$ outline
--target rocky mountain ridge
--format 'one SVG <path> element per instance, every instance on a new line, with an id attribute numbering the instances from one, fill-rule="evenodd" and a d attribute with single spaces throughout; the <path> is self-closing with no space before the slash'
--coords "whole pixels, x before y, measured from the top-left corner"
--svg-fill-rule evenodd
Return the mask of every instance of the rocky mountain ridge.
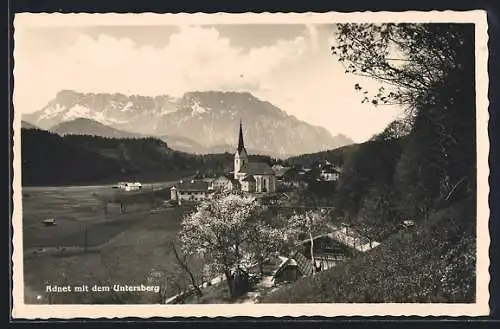
<path id="1" fill-rule="evenodd" d="M 101 134 L 141 136 L 154 136 L 166 141 L 170 140 L 171 147 L 194 153 L 213 153 L 218 150 L 232 151 L 236 142 L 239 123 L 242 119 L 246 145 L 248 150 L 280 157 L 332 149 L 354 143 L 349 138 L 341 134 L 333 136 L 324 128 L 308 124 L 287 113 L 269 102 L 261 100 L 247 92 L 198 91 L 185 93 L 182 97 L 176 98 L 165 95 L 153 97 L 133 95 L 129 96 L 120 93 L 110 94 L 79 93 L 70 90 L 63 90 L 41 110 L 24 116 L 23 120 L 46 130 L 66 122 L 81 118 L 90 119 L 112 129 L 100 129 Z M 88 132 L 89 128 L 84 123 L 79 131 L 74 126 L 71 131 L 76 134 Z"/>

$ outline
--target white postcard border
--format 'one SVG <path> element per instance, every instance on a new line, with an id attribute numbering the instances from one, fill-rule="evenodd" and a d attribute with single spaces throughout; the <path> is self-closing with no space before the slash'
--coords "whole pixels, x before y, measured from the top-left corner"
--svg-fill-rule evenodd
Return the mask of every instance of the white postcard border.
<path id="1" fill-rule="evenodd" d="M 489 314 L 489 249 L 490 239 L 488 225 L 490 212 L 488 203 L 489 189 L 488 177 L 489 173 L 488 157 L 489 153 L 488 122 L 488 74 L 487 68 L 488 52 L 487 43 L 488 39 L 486 13 L 479 10 L 463 12 L 454 11 L 406 12 L 308 13 L 262 13 L 228 14 L 224 13 L 210 14 L 201 13 L 191 14 L 155 14 L 151 13 L 135 14 L 75 14 L 45 13 L 36 14 L 26 13 L 16 14 L 14 18 L 15 36 L 22 32 L 23 27 L 34 26 L 116 25 L 171 25 L 194 24 L 198 25 L 211 24 L 289 24 L 363 22 L 379 23 L 386 22 L 441 22 L 474 23 L 476 27 L 476 87 L 477 169 L 477 252 L 476 303 L 472 304 L 300 304 L 293 304 L 163 305 L 24 305 L 22 226 L 21 159 L 20 134 L 21 120 L 20 115 L 14 113 L 13 176 L 13 267 L 13 307 L 12 314 L 13 318 L 33 319 L 110 318 L 137 317 L 141 318 L 160 317 L 187 317 L 246 316 L 250 317 L 273 316 L 277 317 L 286 316 L 380 316 L 384 315 L 399 316 L 476 316 Z M 14 86 L 14 109 L 16 107 Z M 16 54 L 14 45 L 14 63 Z"/>

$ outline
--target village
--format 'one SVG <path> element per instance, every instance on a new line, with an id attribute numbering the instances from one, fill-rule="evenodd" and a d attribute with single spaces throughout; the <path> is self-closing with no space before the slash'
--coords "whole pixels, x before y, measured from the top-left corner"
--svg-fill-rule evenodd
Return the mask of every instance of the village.
<path id="1" fill-rule="evenodd" d="M 334 215 L 333 205 L 313 206 L 306 206 L 289 198 L 297 191 L 307 189 L 309 184 L 320 183 L 334 186 L 340 178 L 342 168 L 327 161 L 316 163 L 314 168 L 306 168 L 299 166 L 288 167 L 281 164 L 270 165 L 264 162 L 250 162 L 245 146 L 242 125 L 240 121 L 237 150 L 234 155 L 234 171 L 215 177 L 208 177 L 199 173 L 188 181 L 182 180 L 170 188 L 170 206 L 181 206 L 186 203 L 195 204 L 205 200 L 210 200 L 221 194 L 238 193 L 255 197 L 263 207 L 272 209 L 274 214 L 314 211 L 320 212 L 326 219 Z M 326 270 L 348 260 L 356 255 L 377 247 L 380 243 L 358 232 L 352 225 L 338 218 L 323 225 L 323 230 L 315 235 L 294 242 L 292 248 L 285 251 L 277 251 L 269 255 L 262 264 L 250 266 L 244 274 L 244 279 L 238 283 L 241 293 L 236 302 L 245 303 L 255 303 L 263 293 L 272 291 L 280 286 Z M 169 304 L 199 302 L 192 286 L 191 288 L 167 299 L 165 303 Z M 200 283 L 198 288 L 210 291 L 216 286 L 221 286 L 225 276 L 221 275 Z"/>
<path id="2" fill-rule="evenodd" d="M 242 123 L 240 122 L 238 142 L 238 146 L 234 156 L 234 169 L 233 171 L 217 177 L 206 177 L 202 174 L 197 174 L 189 181 L 181 181 L 171 188 L 171 200 L 179 202 L 186 201 L 199 201 L 210 197 L 211 194 L 219 192 L 239 191 L 267 196 L 275 196 L 277 192 L 293 188 L 306 188 L 309 181 L 327 182 L 333 184 L 339 180 L 341 171 L 341 167 L 325 161 L 316 164 L 319 171 L 316 177 L 312 177 L 312 168 L 303 168 L 299 166 L 289 167 L 279 164 L 271 166 L 267 163 L 263 162 L 250 162 L 248 158 L 248 154 L 245 148 L 242 127 Z"/>
<path id="3" fill-rule="evenodd" d="M 195 256 L 181 253 L 182 243 L 174 248 L 174 265 L 168 265 L 161 280 L 181 280 L 186 282 L 175 289 L 162 290 L 162 303 L 172 304 L 189 303 L 257 303 L 261 297 L 283 286 L 330 269 L 374 248 L 384 243 L 373 238 L 369 230 L 343 217 L 336 209 L 334 200 L 335 190 L 342 174 L 342 166 L 325 160 L 316 162 L 307 167 L 282 163 L 270 164 L 266 162 L 251 161 L 245 146 L 242 121 L 240 122 L 236 149 L 233 158 L 233 170 L 215 175 L 208 175 L 202 172 L 156 188 L 136 181 L 122 181 L 113 186 L 113 192 L 105 198 L 94 193 L 94 197 L 102 202 L 106 225 L 128 225 L 135 222 L 146 227 L 160 223 L 162 217 L 173 225 L 165 234 L 179 236 L 184 229 L 184 221 L 199 210 L 199 206 L 232 196 L 243 199 L 250 198 L 258 203 L 257 208 L 272 222 L 284 221 L 278 231 L 282 233 L 294 220 L 306 221 L 310 218 L 317 218 L 321 223 L 314 228 L 304 227 L 288 239 L 285 244 L 267 240 L 277 236 L 264 236 L 261 244 L 268 245 L 258 261 L 230 269 L 232 297 L 228 299 L 228 273 L 210 271 L 207 275 L 204 268 L 199 269 L 199 262 L 204 263 Z M 84 231 L 82 251 L 86 253 L 100 247 L 87 248 L 89 238 L 94 239 L 102 234 L 86 227 Z M 403 234 L 410 234 L 414 223 L 406 220 L 400 227 Z M 181 273 L 172 278 L 167 274 L 172 266 L 181 268 Z M 204 239 L 203 232 L 191 232 L 195 244 Z M 57 221 L 53 218 L 44 220 L 44 226 L 55 226 Z M 67 254 L 71 248 L 59 248 L 51 252 Z M 44 248 L 45 252 L 33 251 L 36 255 L 49 254 L 49 248 Z M 320 192 L 311 193 L 313 186 L 321 186 Z M 178 219 L 170 218 L 169 209 L 177 214 Z M 119 203 L 119 213 L 113 210 Z M 134 234 L 132 229 L 122 234 Z M 262 220 L 259 225 L 268 226 Z"/>

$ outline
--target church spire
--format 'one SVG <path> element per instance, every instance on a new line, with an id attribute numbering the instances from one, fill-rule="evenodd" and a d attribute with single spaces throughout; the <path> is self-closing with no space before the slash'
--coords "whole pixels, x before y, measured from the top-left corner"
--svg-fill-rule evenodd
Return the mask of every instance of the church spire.
<path id="1" fill-rule="evenodd" d="M 240 153 L 243 149 L 246 152 L 244 144 L 242 129 L 242 122 L 240 118 L 239 136 L 238 145 L 238 147 L 237 152 Z"/>

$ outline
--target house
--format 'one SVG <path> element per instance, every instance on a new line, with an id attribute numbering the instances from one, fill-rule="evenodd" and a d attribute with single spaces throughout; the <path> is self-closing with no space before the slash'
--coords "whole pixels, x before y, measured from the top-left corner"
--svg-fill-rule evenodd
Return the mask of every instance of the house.
<path id="1" fill-rule="evenodd" d="M 316 262 L 316 266 L 322 270 L 324 270 L 332 267 L 352 256 L 352 252 L 351 248 L 340 242 L 336 238 L 332 233 L 328 233 L 324 234 L 318 235 L 313 238 L 313 248 L 314 258 Z M 310 260 L 310 253 L 311 243 L 310 239 L 306 239 L 298 243 L 297 249 Z"/>
<path id="2" fill-rule="evenodd" d="M 273 275 L 273 280 L 275 284 L 278 283 L 291 282 L 295 281 L 304 276 L 312 275 L 313 269 L 311 261 L 306 258 L 302 253 L 296 252 L 289 257 L 285 258 Z"/>
<path id="3" fill-rule="evenodd" d="M 329 167 L 322 168 L 319 175 L 320 179 L 324 181 L 337 181 L 340 177 L 340 171 L 334 167 L 332 166 L 327 166 Z"/>
<path id="4" fill-rule="evenodd" d="M 116 186 L 113 188 L 118 188 L 127 191 L 136 191 L 142 189 L 142 184 L 138 182 L 118 182 Z"/>
<path id="5" fill-rule="evenodd" d="M 330 234 L 322 234 L 313 238 L 313 244 L 314 264 L 311 260 L 310 251 L 311 243 L 310 238 L 297 243 L 296 249 L 289 258 L 279 266 L 273 277 L 275 283 L 294 281 L 303 276 L 307 276 L 313 274 L 315 267 L 317 272 L 326 270 L 339 264 L 352 256 L 352 252 L 350 248 L 340 243 Z"/>
<path id="6" fill-rule="evenodd" d="M 212 191 L 209 187 L 209 182 L 197 181 L 191 180 L 193 181 L 185 182 L 182 181 L 178 184 L 174 185 L 171 189 L 171 200 L 200 201 L 206 199 L 210 195 Z"/>
<path id="7" fill-rule="evenodd" d="M 267 193 L 271 193 L 276 191 L 276 176 L 270 165 L 264 162 L 249 162 L 248 155 L 244 145 L 242 128 L 242 124 L 240 120 L 238 145 L 237 150 L 234 156 L 234 165 L 233 178 L 239 181 L 241 185 L 248 189 L 246 192 Z"/>
<path id="8" fill-rule="evenodd" d="M 241 183 L 237 180 L 231 177 L 225 176 L 219 176 L 211 182 L 210 186 L 212 190 L 219 192 L 223 192 L 239 190 L 241 189 Z"/>

